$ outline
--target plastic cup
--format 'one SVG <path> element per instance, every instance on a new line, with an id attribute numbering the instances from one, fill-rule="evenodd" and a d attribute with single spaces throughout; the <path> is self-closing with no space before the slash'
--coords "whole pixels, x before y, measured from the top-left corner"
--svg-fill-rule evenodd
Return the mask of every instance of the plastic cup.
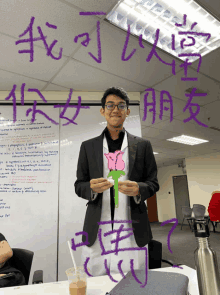
<path id="1" fill-rule="evenodd" d="M 84 267 L 77 267 L 75 271 L 75 268 L 73 267 L 66 270 L 66 274 L 68 278 L 69 286 L 69 294 L 72 295 L 87 295 L 87 275 L 84 270 Z"/>

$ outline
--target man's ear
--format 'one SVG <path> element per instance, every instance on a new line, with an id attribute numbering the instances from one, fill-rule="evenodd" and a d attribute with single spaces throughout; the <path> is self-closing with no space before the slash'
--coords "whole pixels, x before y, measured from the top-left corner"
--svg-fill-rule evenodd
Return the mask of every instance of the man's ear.
<path id="1" fill-rule="evenodd" d="M 103 117 L 104 115 L 104 110 L 101 106 L 100 113 Z"/>

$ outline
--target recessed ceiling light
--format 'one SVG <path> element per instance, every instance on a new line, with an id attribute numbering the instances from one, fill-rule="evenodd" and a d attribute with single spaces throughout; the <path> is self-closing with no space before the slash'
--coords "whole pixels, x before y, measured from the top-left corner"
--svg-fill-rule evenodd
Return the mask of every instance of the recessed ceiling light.
<path id="1" fill-rule="evenodd" d="M 106 16 L 107 20 L 119 27 L 127 31 L 129 24 L 132 35 L 140 36 L 142 33 L 142 38 L 152 44 L 154 44 L 156 30 L 160 29 L 159 39 L 156 47 L 158 47 L 174 56 L 179 58 L 185 61 L 186 57 L 179 57 L 178 55 L 182 53 L 199 53 L 202 57 L 220 46 L 220 22 L 211 15 L 193 0 L 138 0 L 124 0 Z M 187 35 L 179 35 L 179 31 L 190 31 L 200 33 L 211 33 L 211 37 L 206 43 L 207 36 L 202 36 L 188 35 L 195 38 L 195 45 L 187 47 L 182 49 L 180 43 L 183 38 L 186 38 L 187 44 L 191 42 L 187 37 Z M 183 22 L 183 15 L 187 14 L 186 25 L 180 26 L 176 26 L 175 23 L 182 24 Z M 172 34 L 175 34 L 175 50 L 172 49 Z M 199 56 L 188 57 L 190 63 L 196 60 L 200 57 Z M 197 25 L 191 30 L 191 25 L 197 21 Z"/>
<path id="2" fill-rule="evenodd" d="M 171 141 L 184 144 L 189 145 L 197 145 L 202 143 L 209 142 L 208 140 L 204 140 L 197 138 L 184 135 L 183 135 L 169 139 L 166 140 Z"/>

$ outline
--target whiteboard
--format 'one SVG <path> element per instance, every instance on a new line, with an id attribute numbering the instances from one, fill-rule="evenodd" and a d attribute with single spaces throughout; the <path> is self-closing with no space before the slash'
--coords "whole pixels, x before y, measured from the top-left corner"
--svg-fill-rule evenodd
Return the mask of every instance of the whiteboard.
<path id="1" fill-rule="evenodd" d="M 34 270 L 43 269 L 44 282 L 56 281 L 57 253 L 58 204 L 59 147 L 59 125 L 52 124 L 43 116 L 37 113 L 35 122 L 31 123 L 31 114 L 26 118 L 26 111 L 29 106 L 17 106 L 17 122 L 13 123 L 13 106 L 1 106 L 0 123 L 0 212 L 0 231 L 6 238 L 12 248 L 23 248 L 33 251 L 34 255 L 30 277 L 31 284 Z M 42 106 L 38 107 L 54 120 L 59 122 L 59 110 L 48 106 Z"/>
<path id="2" fill-rule="evenodd" d="M 75 236 L 75 233 L 83 230 L 83 225 L 86 209 L 87 200 L 78 197 L 75 193 L 75 189 L 74 184 L 76 180 L 76 171 L 81 143 L 84 141 L 100 135 L 106 126 L 106 122 L 105 118 L 101 116 L 100 111 L 101 106 L 90 106 L 90 109 L 81 109 L 80 114 L 77 118 L 78 125 L 74 125 L 60 126 L 60 177 L 59 200 L 59 239 L 58 272 L 58 280 L 62 281 L 67 279 L 65 272 L 69 267 L 73 267 L 71 258 L 67 244 L 67 240 L 75 239 L 75 243 L 81 243 L 81 236 Z M 124 126 L 127 131 L 134 135 L 141 137 L 141 124 L 139 112 L 139 106 L 134 106 L 130 105 L 131 112 L 124 122 Z M 83 261 L 81 261 L 81 254 L 82 250 L 79 246 L 77 250 L 73 252 L 77 265 L 83 265 Z M 71 109 L 67 117 L 71 117 Z"/>

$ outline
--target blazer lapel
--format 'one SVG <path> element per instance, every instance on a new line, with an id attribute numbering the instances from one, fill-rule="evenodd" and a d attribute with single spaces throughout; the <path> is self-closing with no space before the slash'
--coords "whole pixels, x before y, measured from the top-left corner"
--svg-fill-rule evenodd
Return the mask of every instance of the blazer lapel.
<path id="1" fill-rule="evenodd" d="M 93 149 L 94 147 L 94 151 L 96 162 L 96 167 L 92 168 L 96 171 L 97 175 L 97 178 L 99 178 L 103 177 L 103 142 L 104 130 L 101 135 L 96 138 L 93 143 L 94 144 Z M 137 147 L 137 143 L 136 136 L 131 135 L 131 134 L 126 131 L 127 133 L 128 144 L 129 160 L 129 168 L 128 179 L 130 179 L 131 173 L 133 168 L 136 155 Z"/>
<path id="2" fill-rule="evenodd" d="M 136 136 L 134 136 L 127 132 L 128 143 L 129 157 L 129 166 L 128 179 L 130 180 L 131 173 L 133 169 L 135 159 L 137 150 L 137 143 Z"/>
<path id="3" fill-rule="evenodd" d="M 104 130 L 101 135 L 96 138 L 93 143 L 94 153 L 95 154 L 96 166 L 92 168 L 96 171 L 97 175 L 96 177 L 99 178 L 103 177 L 103 142 Z"/>

